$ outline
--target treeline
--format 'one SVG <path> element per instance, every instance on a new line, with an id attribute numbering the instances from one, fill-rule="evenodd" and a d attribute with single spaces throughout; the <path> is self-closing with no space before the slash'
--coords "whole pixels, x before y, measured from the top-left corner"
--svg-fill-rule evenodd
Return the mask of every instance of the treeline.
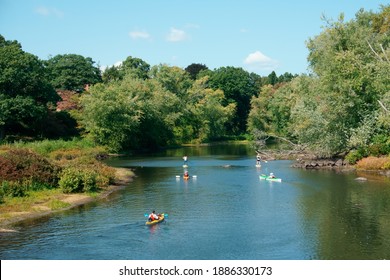
<path id="1" fill-rule="evenodd" d="M 141 59 L 129 56 L 118 66 L 112 66 L 101 71 L 92 59 L 75 54 L 57 55 L 47 60 L 41 60 L 32 54 L 23 51 L 21 45 L 16 41 L 8 41 L 0 35 L 0 105 L 2 109 L 0 117 L 0 140 L 11 141 L 18 139 L 69 138 L 79 134 L 91 138 L 98 144 L 106 145 L 112 150 L 117 150 L 140 148 L 156 148 L 184 143 L 210 141 L 227 137 L 236 137 L 245 134 L 251 98 L 259 94 L 261 86 L 267 84 L 274 85 L 282 81 L 290 81 L 294 76 L 288 72 L 278 77 L 274 71 L 267 78 L 247 72 L 241 68 L 224 67 L 211 71 L 206 65 L 194 63 L 183 69 L 166 65 L 151 66 Z"/>
<path id="2" fill-rule="evenodd" d="M 307 45 L 309 52 L 308 59 L 312 75 L 300 75 L 292 81 L 279 88 L 267 86 L 263 87 L 258 97 L 254 97 L 251 101 L 251 109 L 248 120 L 248 130 L 260 140 L 273 135 L 291 141 L 295 147 L 313 151 L 319 156 L 328 157 L 340 154 L 347 155 L 347 159 L 352 163 L 368 155 L 378 156 L 390 154 L 390 48 L 390 6 L 381 6 L 381 11 L 377 13 L 360 10 L 356 15 L 355 19 L 345 22 L 342 15 L 335 21 L 324 19 L 326 25 L 321 33 L 307 41 Z"/>
<path id="3" fill-rule="evenodd" d="M 352 20 L 345 22 L 342 15 L 337 21 L 324 19 L 326 25 L 321 33 L 307 41 L 310 74 L 301 76 L 286 73 L 278 77 L 275 72 L 263 77 L 236 67 L 223 67 L 211 70 L 206 65 L 195 63 L 183 69 L 175 66 L 161 65 L 152 66 L 141 59 L 129 56 L 119 65 L 100 70 L 92 59 L 73 54 L 60 55 L 44 60 L 23 51 L 20 43 L 0 37 L 0 139 L 9 140 L 22 137 L 43 138 L 58 138 L 71 137 L 79 134 L 115 151 L 138 148 L 155 148 L 186 143 L 197 143 L 229 138 L 245 137 L 262 143 L 268 139 L 282 139 L 297 149 L 308 150 L 320 156 L 329 157 L 339 154 L 347 155 L 352 162 L 369 155 L 386 155 L 390 153 L 390 91 L 389 58 L 390 6 L 381 6 L 379 13 L 360 10 Z"/>

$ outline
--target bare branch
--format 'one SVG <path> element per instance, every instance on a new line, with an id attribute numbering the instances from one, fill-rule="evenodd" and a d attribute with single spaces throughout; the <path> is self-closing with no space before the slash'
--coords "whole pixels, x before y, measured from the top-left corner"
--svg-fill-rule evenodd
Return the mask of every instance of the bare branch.
<path id="1" fill-rule="evenodd" d="M 384 55 L 388 63 L 390 63 L 389 58 L 388 58 L 386 53 L 381 43 L 380 45 L 382 52 Z"/>
<path id="2" fill-rule="evenodd" d="M 376 51 L 375 53 L 375 51 L 367 39 L 366 41 L 368 44 L 373 53 L 377 56 L 380 61 L 384 61 L 383 60 L 379 55 Z"/>
<path id="3" fill-rule="evenodd" d="M 384 109 L 386 113 L 390 113 L 390 112 L 379 99 L 378 102 L 383 109 Z"/>
<path id="4" fill-rule="evenodd" d="M 288 143 L 294 147 L 296 148 L 300 146 L 299 144 L 294 143 L 291 141 L 283 137 L 278 136 L 274 135 L 270 135 L 270 136 L 284 141 Z"/>

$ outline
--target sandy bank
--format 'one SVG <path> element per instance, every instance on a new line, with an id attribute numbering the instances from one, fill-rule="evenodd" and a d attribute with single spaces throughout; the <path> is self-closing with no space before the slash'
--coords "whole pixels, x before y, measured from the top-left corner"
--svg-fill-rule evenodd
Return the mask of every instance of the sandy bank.
<path id="1" fill-rule="evenodd" d="M 56 200 L 63 202 L 66 206 L 60 209 L 52 210 L 47 206 L 47 202 L 41 202 L 36 204 L 27 211 L 18 212 L 14 212 L 0 213 L 0 233 L 12 232 L 16 231 L 12 227 L 13 224 L 20 222 L 24 220 L 39 218 L 57 212 L 66 210 L 98 200 L 106 197 L 117 190 L 125 188 L 132 180 L 134 176 L 133 172 L 127 169 L 121 168 L 116 168 L 116 175 L 115 184 L 108 186 L 105 190 L 95 197 L 85 194 L 75 193 L 77 194 L 61 194 L 60 196 L 56 196 Z"/>

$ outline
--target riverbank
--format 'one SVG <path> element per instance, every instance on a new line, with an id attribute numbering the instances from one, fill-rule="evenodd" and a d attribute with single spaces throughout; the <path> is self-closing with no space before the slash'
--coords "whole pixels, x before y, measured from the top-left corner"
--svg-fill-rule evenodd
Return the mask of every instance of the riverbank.
<path id="1" fill-rule="evenodd" d="M 18 211 L 3 209 L 0 214 L 0 233 L 11 232 L 18 231 L 12 226 L 17 223 L 25 220 L 34 219 L 49 215 L 61 211 L 63 211 L 102 199 L 104 199 L 112 193 L 116 191 L 124 188 L 133 180 L 134 174 L 131 170 L 123 168 L 115 168 L 115 183 L 110 185 L 100 192 L 91 194 L 83 193 L 77 193 L 65 194 L 60 191 L 48 192 L 42 197 L 38 198 L 34 201 L 22 211 Z"/>

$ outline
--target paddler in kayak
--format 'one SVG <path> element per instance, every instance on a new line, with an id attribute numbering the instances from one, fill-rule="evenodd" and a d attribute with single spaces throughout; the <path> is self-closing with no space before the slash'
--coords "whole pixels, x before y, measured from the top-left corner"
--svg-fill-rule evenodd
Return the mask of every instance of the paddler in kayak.
<path id="1" fill-rule="evenodd" d="M 188 171 L 185 171 L 183 176 L 183 180 L 184 179 L 186 180 L 190 178 Z"/>
<path id="2" fill-rule="evenodd" d="M 150 221 L 159 220 L 159 216 L 155 213 L 155 210 L 151 211 L 153 212 L 148 216 L 148 221 Z"/>
<path id="3" fill-rule="evenodd" d="M 270 173 L 269 178 L 276 178 L 274 174 L 275 173 Z"/>

